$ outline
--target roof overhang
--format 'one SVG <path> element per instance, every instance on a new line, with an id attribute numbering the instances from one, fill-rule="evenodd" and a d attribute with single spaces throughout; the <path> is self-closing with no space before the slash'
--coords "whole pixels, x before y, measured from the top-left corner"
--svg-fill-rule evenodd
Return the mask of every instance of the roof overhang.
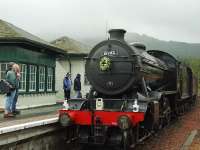
<path id="1" fill-rule="evenodd" d="M 89 54 L 85 53 L 68 53 L 68 56 L 73 57 L 85 57 Z"/>
<path id="2" fill-rule="evenodd" d="M 9 43 L 16 44 L 25 44 L 31 46 L 37 47 L 39 48 L 38 50 L 43 53 L 44 53 L 44 50 L 49 50 L 46 52 L 50 52 L 55 54 L 59 56 L 63 55 L 66 56 L 69 54 L 65 51 L 59 48 L 49 45 L 44 44 L 39 42 L 28 39 L 27 38 L 19 37 L 15 38 L 13 37 L 11 38 L 0 38 L 0 43 L 9 44 Z"/>

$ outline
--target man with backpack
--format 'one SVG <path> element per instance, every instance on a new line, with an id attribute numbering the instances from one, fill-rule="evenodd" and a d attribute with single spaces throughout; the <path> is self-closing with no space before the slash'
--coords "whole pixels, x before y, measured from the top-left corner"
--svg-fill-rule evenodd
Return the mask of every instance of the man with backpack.
<path id="1" fill-rule="evenodd" d="M 16 75 L 15 70 L 13 67 L 14 63 L 12 63 L 12 62 L 8 64 L 8 71 L 6 73 L 6 80 L 10 85 L 11 86 L 10 91 L 6 94 L 5 103 L 5 107 L 4 118 L 13 117 L 14 117 L 14 114 L 12 112 L 12 107 L 14 99 L 16 93 L 17 79 Z"/>

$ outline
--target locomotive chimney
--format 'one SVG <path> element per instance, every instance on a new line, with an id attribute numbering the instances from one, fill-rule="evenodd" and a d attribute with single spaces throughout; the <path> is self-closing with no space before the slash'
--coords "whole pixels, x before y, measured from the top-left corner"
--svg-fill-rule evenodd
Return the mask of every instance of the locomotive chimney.
<path id="1" fill-rule="evenodd" d="M 122 41 L 124 42 L 124 35 L 126 32 L 126 30 L 122 29 L 112 29 L 108 31 L 110 35 L 110 39 L 112 39 Z"/>

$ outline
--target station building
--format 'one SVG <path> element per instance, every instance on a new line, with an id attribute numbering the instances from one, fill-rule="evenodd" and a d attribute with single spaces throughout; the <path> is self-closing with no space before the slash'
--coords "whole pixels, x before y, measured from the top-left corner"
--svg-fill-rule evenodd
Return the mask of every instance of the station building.
<path id="1" fill-rule="evenodd" d="M 70 71 L 71 75 L 72 84 L 74 80 L 77 74 L 77 73 L 81 74 L 81 82 L 82 88 L 81 92 L 84 97 L 89 90 L 90 88 L 90 86 L 85 74 L 85 56 L 86 58 L 90 50 L 90 47 L 80 42 L 70 38 L 66 36 L 65 36 L 52 41 L 51 44 L 52 44 L 68 53 L 68 57 L 62 57 L 58 58 L 58 61 L 56 61 L 56 72 L 60 72 L 57 74 L 56 75 L 56 88 L 58 92 L 57 94 L 58 98 L 62 98 L 63 96 L 63 88 L 62 90 L 63 79 L 66 73 Z M 75 95 L 75 93 L 73 89 L 73 84 L 72 86 L 71 95 L 72 99 Z"/>
<path id="2" fill-rule="evenodd" d="M 20 83 L 18 108 L 39 106 L 42 105 L 48 105 L 55 104 L 57 91 L 56 88 L 56 75 L 60 73 L 56 73 L 56 58 L 62 58 L 68 57 L 66 51 L 63 50 L 25 31 L 7 22 L 0 20 L 0 79 L 4 79 L 6 74 L 7 67 L 9 62 L 15 62 L 19 64 L 21 68 L 21 79 Z M 0 108 L 4 107 L 4 94 L 0 94 Z"/>
<path id="3" fill-rule="evenodd" d="M 61 100 L 64 98 L 63 87 L 63 80 L 67 72 L 71 72 L 71 76 L 72 84 L 76 76 L 78 72 L 81 75 L 82 90 L 81 92 L 84 97 L 89 90 L 90 86 L 85 75 L 85 58 L 89 52 L 90 48 L 82 43 L 67 37 L 62 37 L 55 40 L 50 43 L 43 40 L 36 36 L 21 29 L 6 21 L 0 20 L 0 80 L 5 78 L 9 62 L 15 62 L 19 64 L 21 69 L 21 77 L 19 93 L 19 99 L 17 107 L 20 108 L 27 108 L 55 104 L 57 100 Z M 4 104 L 5 94 L 0 93 L 0 109 L 4 108 Z M 72 85 L 71 95 L 72 99 L 75 95 Z"/>

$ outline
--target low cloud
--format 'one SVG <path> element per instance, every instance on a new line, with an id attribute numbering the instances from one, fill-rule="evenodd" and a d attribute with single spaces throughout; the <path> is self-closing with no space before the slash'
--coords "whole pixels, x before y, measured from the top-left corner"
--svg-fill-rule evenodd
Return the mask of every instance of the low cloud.
<path id="1" fill-rule="evenodd" d="M 110 28 L 124 28 L 130 32 L 136 32 L 142 34 L 146 34 L 164 40 L 170 40 L 199 43 L 200 28 L 199 30 L 200 23 L 200 19 L 197 18 L 200 16 L 200 1 L 196 0 L 166 0 L 168 1 L 160 0 L 84 0 L 21 0 L 15 1 L 11 0 L 1 1 L 0 10 L 0 18 L 16 25 L 30 32 L 48 40 L 51 40 L 60 36 L 66 35 L 75 38 L 79 38 L 91 36 L 102 36 L 106 35 L 106 30 Z"/>

